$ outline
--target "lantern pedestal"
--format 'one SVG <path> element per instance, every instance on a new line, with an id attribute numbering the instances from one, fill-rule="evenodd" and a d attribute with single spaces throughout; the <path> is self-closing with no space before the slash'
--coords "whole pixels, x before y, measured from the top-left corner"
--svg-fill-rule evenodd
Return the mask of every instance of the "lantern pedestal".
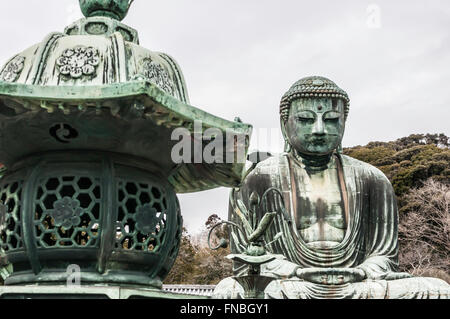
<path id="1" fill-rule="evenodd" d="M 95 286 L 87 287 L 83 286 L 79 287 L 73 286 L 11 286 L 9 287 L 0 287 L 0 299 L 81 299 L 208 299 L 209 297 L 193 295 L 179 294 L 169 292 L 156 289 L 134 288 L 121 287 Z"/>

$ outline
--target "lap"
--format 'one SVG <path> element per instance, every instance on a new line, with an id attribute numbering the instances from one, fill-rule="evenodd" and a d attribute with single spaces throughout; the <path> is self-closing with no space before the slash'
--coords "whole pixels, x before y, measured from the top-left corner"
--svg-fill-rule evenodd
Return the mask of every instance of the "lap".
<path id="1" fill-rule="evenodd" d="M 388 280 L 366 281 L 355 283 L 340 285 L 321 285 L 295 279 L 275 280 L 266 288 L 265 293 L 266 298 L 283 299 L 342 299 L 346 298 L 361 299 L 444 299 L 450 298 L 450 286 L 445 281 L 435 278 L 413 277 L 404 279 L 392 280 Z M 217 286 L 213 296 L 215 298 L 235 299 L 242 298 L 244 290 L 233 278 L 227 278 Z"/>

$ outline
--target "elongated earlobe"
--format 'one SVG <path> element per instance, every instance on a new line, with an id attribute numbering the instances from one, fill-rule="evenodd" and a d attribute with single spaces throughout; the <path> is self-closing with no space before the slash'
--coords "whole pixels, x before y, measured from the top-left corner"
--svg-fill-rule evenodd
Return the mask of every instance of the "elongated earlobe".
<path id="1" fill-rule="evenodd" d="M 289 153 L 292 149 L 291 143 L 290 145 L 287 135 L 285 122 L 282 118 L 280 121 L 282 134 L 285 142 L 284 148 L 284 152 L 285 152 Z"/>

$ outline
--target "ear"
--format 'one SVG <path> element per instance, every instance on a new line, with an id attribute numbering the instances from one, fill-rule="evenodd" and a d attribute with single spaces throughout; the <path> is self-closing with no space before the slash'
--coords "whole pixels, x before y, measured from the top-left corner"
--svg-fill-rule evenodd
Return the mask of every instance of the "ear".
<path id="1" fill-rule="evenodd" d="M 341 140 L 337 148 L 336 147 L 336 152 L 340 154 L 342 154 L 343 153 L 342 140 L 344 136 L 346 127 L 346 120 L 344 117 L 343 123 L 343 127 Z"/>
<path id="2" fill-rule="evenodd" d="M 285 152 L 290 152 L 292 148 L 289 142 L 286 127 L 286 125 L 283 119 L 281 118 L 280 117 L 280 122 L 282 134 L 285 142 L 284 151 Z"/>

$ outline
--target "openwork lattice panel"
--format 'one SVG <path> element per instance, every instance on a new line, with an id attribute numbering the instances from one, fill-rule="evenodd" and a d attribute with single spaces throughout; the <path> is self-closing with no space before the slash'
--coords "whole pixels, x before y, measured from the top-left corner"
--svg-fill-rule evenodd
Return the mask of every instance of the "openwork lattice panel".
<path id="1" fill-rule="evenodd" d="M 179 203 L 177 200 L 177 217 L 176 215 L 177 221 L 177 227 L 174 244 L 169 253 L 169 257 L 173 259 L 177 257 L 179 251 L 181 240 L 182 234 L 183 220 L 180 209 Z"/>
<path id="2" fill-rule="evenodd" d="M 118 211 L 116 241 L 116 249 L 123 250 L 137 250 L 151 252 L 157 252 L 164 241 L 167 219 L 167 202 L 165 193 L 162 188 L 152 184 L 118 180 Z"/>
<path id="3" fill-rule="evenodd" d="M 5 182 L 0 187 L 0 200 L 4 203 L 0 205 L 0 247 L 3 252 L 18 250 L 23 248 L 21 219 L 21 197 L 23 184 L 22 181 L 18 181 L 9 183 Z"/>
<path id="4" fill-rule="evenodd" d="M 101 205 L 101 192 L 99 179 L 85 176 L 61 176 L 40 180 L 36 193 L 35 202 L 35 228 L 38 247 L 60 247 L 64 246 L 79 247 L 83 247 L 96 246 L 99 238 L 99 229 Z"/>

